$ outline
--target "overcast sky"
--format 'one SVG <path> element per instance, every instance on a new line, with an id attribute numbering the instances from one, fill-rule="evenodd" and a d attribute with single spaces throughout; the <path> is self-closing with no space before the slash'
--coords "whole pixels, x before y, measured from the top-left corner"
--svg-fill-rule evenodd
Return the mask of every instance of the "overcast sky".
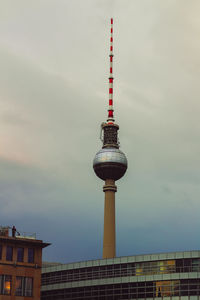
<path id="1" fill-rule="evenodd" d="M 200 0 L 44 0 L 0 0 L 0 201 L 1 205 L 0 218 L 2 225 L 15 225 L 18 230 L 37 233 L 38 238 L 53 244 L 44 251 L 44 260 L 67 262 L 101 258 L 102 250 L 104 195 L 102 190 L 103 182 L 94 175 L 92 163 L 95 154 L 101 147 L 99 136 L 101 122 L 106 121 L 108 96 L 110 18 L 114 17 L 114 103 L 116 123 L 120 125 L 119 136 L 122 150 L 128 157 L 128 170 L 124 178 L 117 182 L 118 190 L 116 196 L 117 256 L 121 256 L 155 252 L 200 249 L 199 229 L 200 225 L 200 141 L 199 137 L 200 127 L 200 20 L 199 16 Z"/>

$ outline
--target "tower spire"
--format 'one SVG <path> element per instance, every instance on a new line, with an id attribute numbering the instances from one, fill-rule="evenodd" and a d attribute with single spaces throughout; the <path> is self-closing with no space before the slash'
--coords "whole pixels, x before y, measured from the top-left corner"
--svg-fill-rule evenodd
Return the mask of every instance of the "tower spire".
<path id="1" fill-rule="evenodd" d="M 110 39 L 110 55 L 109 53 L 110 61 L 110 68 L 109 85 L 109 105 L 108 114 L 108 118 L 107 120 L 108 124 L 113 124 L 114 120 L 113 111 L 113 78 L 113 55 L 114 57 L 113 52 L 113 18 L 111 18 L 111 22 Z"/>

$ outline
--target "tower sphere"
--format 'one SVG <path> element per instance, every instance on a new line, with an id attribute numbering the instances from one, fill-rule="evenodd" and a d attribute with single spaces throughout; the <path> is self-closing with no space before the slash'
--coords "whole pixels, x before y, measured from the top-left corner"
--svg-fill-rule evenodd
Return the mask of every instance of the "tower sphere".
<path id="1" fill-rule="evenodd" d="M 103 148 L 96 154 L 94 159 L 93 162 L 93 167 L 96 174 L 100 179 L 104 180 L 108 179 L 119 180 L 125 174 L 127 167 L 127 160 L 125 155 L 123 152 L 116 148 Z"/>

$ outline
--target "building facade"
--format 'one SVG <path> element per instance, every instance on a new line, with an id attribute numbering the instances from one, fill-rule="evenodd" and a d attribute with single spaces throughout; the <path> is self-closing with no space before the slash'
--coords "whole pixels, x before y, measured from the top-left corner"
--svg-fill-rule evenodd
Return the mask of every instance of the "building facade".
<path id="1" fill-rule="evenodd" d="M 199 299 L 200 289 L 200 251 L 190 251 L 186 252 L 179 252 L 144 255 L 131 256 L 107 259 L 94 260 L 60 265 L 42 268 L 42 300 L 78 299 L 89 300 L 107 300 L 130 299 L 149 299 L 165 298 L 173 300 Z"/>
<path id="2" fill-rule="evenodd" d="M 0 227 L 0 300 L 10 300 L 31 299 L 38 300 L 40 299 L 41 277 L 42 255 L 42 249 L 50 244 L 45 243 L 41 240 L 37 240 L 35 234 L 23 234 L 17 233 L 15 227 L 13 227 L 11 236 L 9 227 Z"/>

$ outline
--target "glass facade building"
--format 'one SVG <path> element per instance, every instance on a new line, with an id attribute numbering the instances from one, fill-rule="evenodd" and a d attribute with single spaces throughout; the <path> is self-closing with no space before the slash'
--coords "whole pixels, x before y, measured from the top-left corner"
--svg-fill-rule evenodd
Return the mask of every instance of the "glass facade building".
<path id="1" fill-rule="evenodd" d="M 199 299 L 200 287 L 200 251 L 189 251 L 187 252 L 179 252 L 144 255 L 131 256 L 108 259 L 94 260 L 68 264 L 61 264 L 43 268 L 42 273 L 42 300 L 78 299 L 89 300 L 107 300 L 130 299 L 147 299 L 167 298 L 173 300 Z"/>

